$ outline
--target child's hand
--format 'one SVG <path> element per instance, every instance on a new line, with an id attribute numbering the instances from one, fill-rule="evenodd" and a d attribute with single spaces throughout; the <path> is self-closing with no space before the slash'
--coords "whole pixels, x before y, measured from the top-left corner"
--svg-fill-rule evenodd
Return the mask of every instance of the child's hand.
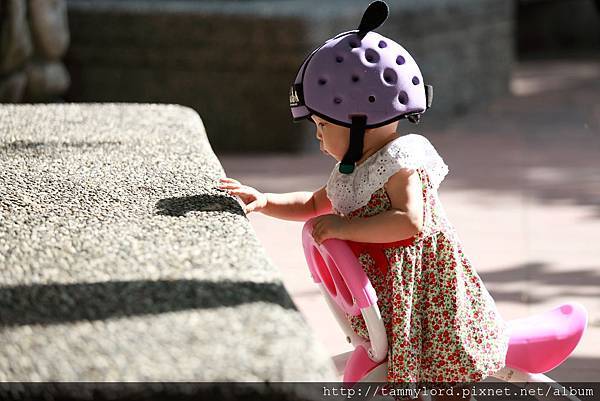
<path id="1" fill-rule="evenodd" d="M 223 189 L 230 194 L 235 196 L 239 196 L 243 203 L 245 212 L 248 213 L 255 211 L 257 212 L 266 207 L 267 203 L 267 199 L 266 195 L 252 187 L 243 185 L 235 179 L 227 178 L 220 179 L 219 189 Z"/>
<path id="2" fill-rule="evenodd" d="M 312 235 L 315 241 L 320 244 L 325 240 L 331 238 L 345 239 L 344 235 L 349 223 L 346 219 L 334 214 L 328 214 L 316 217 L 313 221 L 313 226 Z"/>

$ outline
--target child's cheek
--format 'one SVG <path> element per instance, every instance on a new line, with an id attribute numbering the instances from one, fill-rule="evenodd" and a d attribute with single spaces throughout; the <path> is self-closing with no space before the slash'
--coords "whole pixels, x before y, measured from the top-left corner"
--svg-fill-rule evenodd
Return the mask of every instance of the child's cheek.
<path id="1" fill-rule="evenodd" d="M 342 159 L 346 151 L 346 149 L 343 145 L 338 143 L 339 144 L 336 144 L 335 150 L 333 154 L 337 159 Z"/>

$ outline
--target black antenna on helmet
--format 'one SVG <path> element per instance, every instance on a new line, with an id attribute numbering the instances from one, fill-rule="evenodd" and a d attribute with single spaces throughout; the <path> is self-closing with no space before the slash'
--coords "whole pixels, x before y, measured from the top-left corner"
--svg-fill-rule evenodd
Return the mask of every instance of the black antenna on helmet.
<path id="1" fill-rule="evenodd" d="M 389 14 L 389 9 L 386 3 L 383 1 L 378 0 L 370 4 L 364 13 L 358 28 L 358 35 L 361 40 L 367 33 L 376 29 L 382 25 L 386 20 Z"/>
<path id="2" fill-rule="evenodd" d="M 351 117 L 352 123 L 350 129 L 350 134 L 349 147 L 340 163 L 339 168 L 340 173 L 349 174 L 353 173 L 355 168 L 356 162 L 361 159 L 363 150 L 364 136 L 366 131 L 367 119 L 367 115 L 356 115 Z M 362 40 L 367 34 L 367 33 L 376 29 L 382 25 L 388 17 L 389 11 L 387 4 L 383 1 L 378 0 L 371 3 L 367 8 L 364 13 L 358 28 L 357 36 Z"/>

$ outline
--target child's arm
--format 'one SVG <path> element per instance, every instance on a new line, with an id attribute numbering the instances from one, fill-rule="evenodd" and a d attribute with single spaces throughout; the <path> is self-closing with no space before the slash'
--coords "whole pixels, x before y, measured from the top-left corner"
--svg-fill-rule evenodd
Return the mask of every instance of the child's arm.
<path id="1" fill-rule="evenodd" d="M 385 185 L 386 191 L 391 201 L 391 209 L 371 217 L 363 218 L 356 218 L 349 221 L 334 215 L 322 216 L 316 219 L 312 235 L 318 243 L 328 238 L 337 238 L 359 242 L 376 243 L 392 242 L 410 238 L 421 231 L 423 227 L 423 204 L 421 182 L 417 171 L 403 169 L 391 177 Z"/>
<path id="2" fill-rule="evenodd" d="M 223 178 L 218 188 L 226 190 L 230 194 L 239 196 L 245 204 L 245 211 L 248 213 L 255 211 L 274 217 L 286 220 L 305 221 L 313 217 L 331 212 L 331 204 L 326 195 L 324 187 L 314 192 L 296 192 L 279 194 L 273 193 L 262 193 L 254 188 L 242 184 L 237 181 L 230 178 Z"/>

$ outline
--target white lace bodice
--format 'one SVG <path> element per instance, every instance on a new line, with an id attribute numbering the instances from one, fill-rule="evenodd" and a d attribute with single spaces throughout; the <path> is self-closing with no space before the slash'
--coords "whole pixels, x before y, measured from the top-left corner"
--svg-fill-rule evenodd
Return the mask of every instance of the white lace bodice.
<path id="1" fill-rule="evenodd" d="M 343 174 L 339 172 L 339 163 L 335 166 L 327 183 L 326 188 L 327 195 L 331 202 L 334 209 L 343 214 L 347 214 L 367 204 L 373 193 L 385 185 L 389 178 L 403 168 L 414 169 L 423 168 L 427 173 L 435 191 L 448 172 L 448 167 L 427 138 L 413 133 L 400 137 L 390 142 L 376 152 L 355 168 L 354 172 L 350 174 Z"/>

